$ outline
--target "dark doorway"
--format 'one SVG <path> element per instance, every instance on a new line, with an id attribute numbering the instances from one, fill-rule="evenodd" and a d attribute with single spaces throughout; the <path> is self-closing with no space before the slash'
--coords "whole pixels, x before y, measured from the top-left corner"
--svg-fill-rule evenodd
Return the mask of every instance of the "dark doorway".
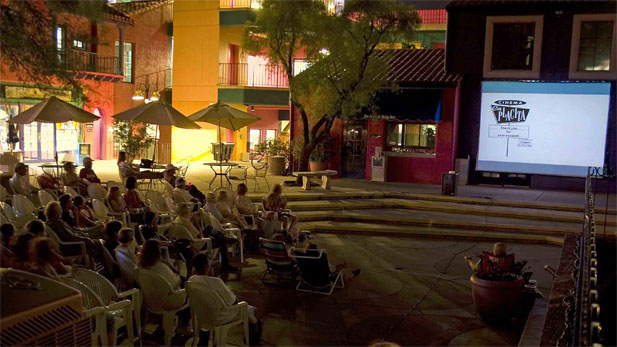
<path id="1" fill-rule="evenodd" d="M 349 178 L 365 178 L 366 143 L 367 128 L 365 120 L 347 120 L 344 125 L 342 155 L 342 176 Z"/>

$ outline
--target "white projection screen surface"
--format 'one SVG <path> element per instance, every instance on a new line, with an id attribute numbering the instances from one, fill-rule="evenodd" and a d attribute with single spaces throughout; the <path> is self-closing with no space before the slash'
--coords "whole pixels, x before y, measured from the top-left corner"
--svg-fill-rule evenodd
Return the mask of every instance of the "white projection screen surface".
<path id="1" fill-rule="evenodd" d="M 600 167 L 604 165 L 605 148 L 610 92 L 610 83 L 552 83 L 530 82 L 487 82 L 482 82 L 481 118 L 480 125 L 478 155 L 476 170 L 483 171 L 574 176 L 585 176 L 589 166 Z"/>

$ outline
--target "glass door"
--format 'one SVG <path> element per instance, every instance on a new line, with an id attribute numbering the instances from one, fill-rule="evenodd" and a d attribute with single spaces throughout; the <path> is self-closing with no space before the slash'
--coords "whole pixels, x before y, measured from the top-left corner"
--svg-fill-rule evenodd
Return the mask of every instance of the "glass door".
<path id="1" fill-rule="evenodd" d="M 37 161 L 54 161 L 55 145 L 55 125 L 52 123 L 41 123 L 35 122 L 28 124 L 22 125 L 21 135 L 24 153 L 24 161 L 36 162 Z"/>

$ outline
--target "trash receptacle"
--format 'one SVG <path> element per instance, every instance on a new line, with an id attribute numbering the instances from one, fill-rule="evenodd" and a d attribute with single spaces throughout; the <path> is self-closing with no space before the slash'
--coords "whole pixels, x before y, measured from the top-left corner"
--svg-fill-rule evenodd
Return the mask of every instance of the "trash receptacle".
<path id="1" fill-rule="evenodd" d="M 446 195 L 455 196 L 457 188 L 456 183 L 457 175 L 455 171 L 450 171 L 450 172 L 442 174 L 442 178 L 441 193 L 442 195 Z"/>

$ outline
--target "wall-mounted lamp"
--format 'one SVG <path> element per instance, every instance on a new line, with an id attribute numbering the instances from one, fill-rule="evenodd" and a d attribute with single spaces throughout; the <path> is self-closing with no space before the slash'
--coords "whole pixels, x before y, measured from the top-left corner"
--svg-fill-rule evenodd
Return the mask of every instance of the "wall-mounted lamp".
<path id="1" fill-rule="evenodd" d="M 255 107 L 253 106 L 251 106 L 251 112 L 254 112 L 255 111 Z"/>

